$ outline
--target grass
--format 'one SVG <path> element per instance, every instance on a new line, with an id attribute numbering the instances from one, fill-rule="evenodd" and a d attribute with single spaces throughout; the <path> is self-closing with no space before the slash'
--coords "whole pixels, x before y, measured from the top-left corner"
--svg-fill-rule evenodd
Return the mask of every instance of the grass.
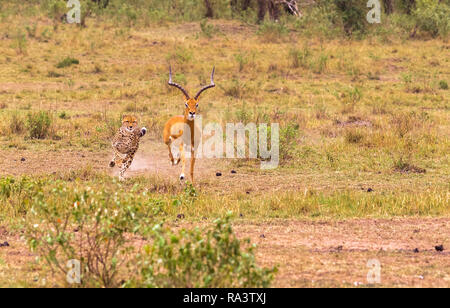
<path id="1" fill-rule="evenodd" d="M 450 97 L 447 83 L 450 73 L 447 40 L 405 40 L 394 35 L 386 41 L 375 36 L 356 41 L 340 38 L 305 37 L 283 24 L 266 23 L 257 28 L 235 21 L 217 20 L 200 23 L 175 24 L 168 21 L 147 27 L 135 22 L 131 11 L 129 25 L 123 26 L 113 20 L 88 18 L 86 28 L 63 24 L 53 28 L 49 19 L 30 16 L 21 20 L 5 17 L 0 21 L 0 29 L 6 34 L 0 47 L 0 132 L 1 182 L 8 176 L 19 184 L 12 192 L 0 191 L 0 224 L 13 231 L 21 229 L 21 222 L 28 212 L 28 202 L 39 186 L 49 196 L 57 181 L 71 192 L 89 187 L 110 192 L 135 192 L 138 198 L 152 197 L 161 201 L 163 219 L 196 224 L 214 219 L 232 210 L 237 225 L 252 222 L 270 225 L 282 219 L 331 222 L 356 219 L 387 219 L 403 217 L 428 218 L 450 217 L 448 202 L 450 131 L 448 102 Z M 168 118 L 183 112 L 182 95 L 166 86 L 169 62 L 173 67 L 175 80 L 194 92 L 207 82 L 212 65 L 216 66 L 216 88 L 202 95 L 199 106 L 205 122 L 279 122 L 283 133 L 282 165 L 275 171 L 260 171 L 256 161 L 242 160 L 214 162 L 211 171 L 237 169 L 237 176 L 200 176 L 196 186 L 197 196 L 193 198 L 177 181 L 176 176 L 159 177 L 148 173 L 120 184 L 107 170 L 104 161 L 111 154 L 109 140 L 117 128 L 122 114 L 126 112 L 136 113 L 149 131 L 147 142 L 160 150 L 160 156 L 166 158 L 166 149 L 160 148 L 163 125 Z M 29 285 L 37 265 L 32 263 L 20 268 L 24 271 L 12 284 L 7 281 L 16 271 L 9 270 L 7 278 L 0 274 L 0 285 Z M 47 114 L 38 126 L 43 128 L 31 134 L 32 114 Z M 317 263 L 305 259 L 306 276 L 313 279 Z M 320 281 L 316 285 L 339 285 L 338 280 Z M 403 255 L 386 253 L 385 259 L 402 259 Z M 370 256 L 369 252 L 357 257 L 363 259 Z M 68 49 L 72 58 L 64 58 Z M 333 262 L 334 254 L 325 257 Z M 167 168 L 160 163 L 158 170 Z M 312 286 L 310 280 L 302 285 Z"/>

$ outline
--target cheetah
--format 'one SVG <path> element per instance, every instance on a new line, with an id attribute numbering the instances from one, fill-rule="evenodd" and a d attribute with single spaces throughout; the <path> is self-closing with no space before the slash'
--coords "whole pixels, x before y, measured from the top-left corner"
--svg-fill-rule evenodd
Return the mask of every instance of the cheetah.
<path id="1" fill-rule="evenodd" d="M 114 151 L 114 155 L 108 166 L 113 167 L 117 164 L 120 167 L 119 180 L 122 181 L 124 180 L 124 175 L 125 171 L 129 168 L 134 158 L 134 156 L 139 147 L 140 138 L 146 134 L 147 130 L 145 127 L 139 129 L 137 118 L 133 116 L 124 116 L 122 120 L 122 125 L 116 134 L 112 142 L 112 146 Z"/>

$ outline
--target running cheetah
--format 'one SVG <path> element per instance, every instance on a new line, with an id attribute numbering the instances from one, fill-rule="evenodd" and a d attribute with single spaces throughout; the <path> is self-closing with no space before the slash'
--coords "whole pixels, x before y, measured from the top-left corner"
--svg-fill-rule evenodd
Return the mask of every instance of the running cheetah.
<path id="1" fill-rule="evenodd" d="M 122 121 L 122 125 L 116 134 L 112 141 L 112 145 L 114 152 L 114 156 L 111 161 L 109 165 L 111 167 L 121 164 L 119 176 L 119 180 L 124 180 L 124 175 L 125 171 L 129 168 L 133 160 L 135 154 L 139 147 L 140 138 L 146 134 L 147 130 L 145 127 L 139 130 L 137 118 L 133 116 L 124 116 Z"/>

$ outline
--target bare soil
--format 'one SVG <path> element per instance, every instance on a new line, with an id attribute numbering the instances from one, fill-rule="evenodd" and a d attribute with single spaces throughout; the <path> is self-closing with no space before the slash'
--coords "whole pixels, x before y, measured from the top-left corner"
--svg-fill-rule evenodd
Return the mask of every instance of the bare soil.
<path id="1" fill-rule="evenodd" d="M 239 221 L 234 227 L 239 238 L 250 238 L 257 246 L 256 254 L 258 262 L 265 266 L 278 266 L 278 271 L 273 287 L 322 287 L 333 286 L 356 287 L 379 286 L 412 287 L 450 287 L 450 219 L 444 218 L 413 219 L 408 218 L 390 219 L 391 220 L 367 219 L 330 222 L 326 221 L 275 220 L 268 222 Z M 21 285 L 38 286 L 46 279 L 51 281 L 51 277 L 38 277 L 37 270 L 41 268 L 36 265 L 34 256 L 28 249 L 20 234 L 10 233 L 4 228 L 0 228 L 0 242 L 8 241 L 10 247 L 0 247 L 0 281 L 7 281 L 12 285 Z M 381 284 L 368 284 L 367 279 L 368 268 L 367 261 L 377 259 L 381 265 Z M 444 245 L 444 251 L 439 252 L 434 248 L 439 245 Z"/>

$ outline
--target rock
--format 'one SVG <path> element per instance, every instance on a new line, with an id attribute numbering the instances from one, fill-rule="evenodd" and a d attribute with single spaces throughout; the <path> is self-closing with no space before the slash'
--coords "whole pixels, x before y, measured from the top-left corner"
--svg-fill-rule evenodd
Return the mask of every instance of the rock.
<path id="1" fill-rule="evenodd" d="M 367 191 L 368 192 L 373 192 L 373 189 L 372 188 L 368 188 Z"/>
<path id="2" fill-rule="evenodd" d="M 444 249 L 443 245 L 437 245 L 439 246 L 435 246 L 435 250 L 439 252 L 445 251 L 444 250 Z"/>
<path id="3" fill-rule="evenodd" d="M 419 249 L 417 248 L 416 248 L 412 251 L 415 253 L 419 253 Z"/>
<path id="4" fill-rule="evenodd" d="M 181 219 L 185 218 L 185 215 L 183 214 L 178 214 L 177 217 L 177 219 Z"/>
<path id="5" fill-rule="evenodd" d="M 231 174 L 236 174 L 237 172 L 238 171 L 232 170 L 231 169 Z"/>
<path id="6" fill-rule="evenodd" d="M 26 160 L 23 156 L 21 159 L 21 162 L 27 161 Z"/>
<path id="7" fill-rule="evenodd" d="M 265 236 L 266 235 L 262 234 L 261 233 L 260 238 L 265 238 Z"/>
<path id="8" fill-rule="evenodd" d="M 5 241 L 2 245 L 2 243 L 0 243 L 0 247 L 9 247 L 10 246 L 8 242 Z"/>
<path id="9" fill-rule="evenodd" d="M 222 173 L 221 172 L 217 172 L 216 175 L 218 177 L 222 176 Z"/>

